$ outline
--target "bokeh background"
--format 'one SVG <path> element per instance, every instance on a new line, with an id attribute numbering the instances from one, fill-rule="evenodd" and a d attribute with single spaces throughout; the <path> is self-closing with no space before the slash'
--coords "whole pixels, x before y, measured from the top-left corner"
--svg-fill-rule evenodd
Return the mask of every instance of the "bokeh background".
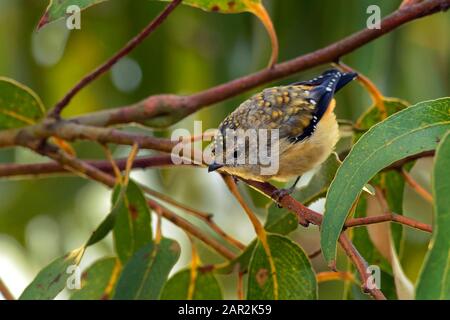
<path id="1" fill-rule="evenodd" d="M 180 6 L 156 32 L 128 57 L 117 64 L 112 71 L 82 91 L 65 111 L 68 116 L 130 104 L 152 94 L 163 93 L 190 94 L 264 68 L 270 56 L 270 44 L 265 30 L 255 17 L 247 13 L 231 15 L 204 12 L 187 6 Z M 0 0 L 0 76 L 10 77 L 31 87 L 42 99 L 47 108 L 55 104 L 75 82 L 111 55 L 142 28 L 164 7 L 164 3 L 145 0 L 112 0 L 82 12 L 82 30 L 68 31 L 63 21 L 52 24 L 37 33 L 35 27 L 47 4 L 48 0 Z M 53 259 L 81 245 L 110 209 L 110 191 L 96 183 L 73 177 L 0 180 L 0 276 L 17 297 L 39 270 Z M 368 76 L 386 96 L 397 97 L 413 103 L 449 95 L 450 15 L 441 13 L 408 24 L 344 57 L 343 61 Z M 352 0 L 264 0 L 279 36 L 281 61 L 315 50 L 365 27 L 367 17 L 366 10 L 369 5 L 379 5 L 383 16 L 395 10 L 401 1 Z M 246 243 L 254 238 L 253 229 L 235 200 L 230 196 L 218 175 L 207 174 L 206 170 L 184 168 L 140 171 L 132 173 L 135 179 L 184 203 L 201 210 L 213 213 L 217 223 L 232 235 Z M 196 113 L 169 129 L 154 134 L 168 137 L 174 128 L 184 128 L 193 131 L 193 120 L 203 120 L 203 130 L 216 127 L 227 113 L 259 88 Z M 338 94 L 338 118 L 356 120 L 370 105 L 370 96 L 355 83 Z M 408 231 L 406 245 L 401 259 L 406 275 L 414 282 L 423 259 L 429 237 L 418 231 Z M 407 187 L 404 214 L 426 221 L 431 220 L 431 207 Z M 182 255 L 175 269 L 188 265 L 190 257 L 189 242 L 183 231 L 165 221 L 163 225 L 164 235 L 178 239 L 182 246 Z M 0 150 L 0 163 L 28 163 L 46 160 L 23 149 Z M 316 228 L 302 229 L 292 235 L 308 253 L 320 248 Z M 99 257 L 111 255 L 113 251 L 112 241 L 111 237 L 88 250 L 82 264 L 83 268 Z M 420 183 L 429 189 L 431 159 L 418 161 L 411 173 Z M 103 158 L 102 149 L 93 144 L 75 143 L 79 157 L 94 159 Z M 320 285 L 320 298 L 342 298 L 342 284 L 335 282 Z M 323 66 L 275 83 L 280 84 L 311 77 L 322 71 Z M 234 298 L 236 278 L 221 277 L 227 297 Z M 222 260 L 198 242 L 203 260 L 210 263 Z M 313 259 L 315 270 L 327 270 L 322 257 Z M 126 156 L 129 148 L 114 148 L 114 156 Z M 323 200 L 313 205 L 315 209 L 322 210 Z M 255 206 L 263 220 L 263 210 L 257 208 L 259 197 Z M 252 193 L 245 190 L 250 201 Z M 64 292 L 59 298 L 68 297 Z"/>

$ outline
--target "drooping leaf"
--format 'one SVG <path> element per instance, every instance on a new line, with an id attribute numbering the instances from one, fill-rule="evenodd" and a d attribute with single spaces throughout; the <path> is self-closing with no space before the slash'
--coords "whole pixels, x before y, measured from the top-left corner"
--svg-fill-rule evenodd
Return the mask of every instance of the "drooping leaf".
<path id="1" fill-rule="evenodd" d="M 84 272 L 82 276 L 81 289 L 75 291 L 71 296 L 70 300 L 104 300 L 109 299 L 121 269 L 120 264 L 117 258 L 106 258 L 97 261 Z"/>
<path id="2" fill-rule="evenodd" d="M 303 251 L 295 242 L 284 236 L 268 234 L 267 240 L 275 267 L 275 275 L 271 274 L 271 268 L 269 259 L 262 245 L 259 241 L 255 249 L 250 263 L 248 283 L 247 298 L 254 300 L 272 300 L 278 297 L 278 299 L 295 299 L 304 300 L 317 298 L 317 286 L 315 274 L 307 257 Z"/>
<path id="3" fill-rule="evenodd" d="M 264 228 L 269 232 L 279 234 L 285 235 L 297 229 L 298 225 L 298 220 L 295 214 L 288 210 L 284 208 L 278 208 L 276 204 L 272 204 L 269 208 L 267 217 Z"/>
<path id="4" fill-rule="evenodd" d="M 196 271 L 195 281 L 192 284 L 191 269 L 186 269 L 177 273 L 168 280 L 161 294 L 161 300 L 222 300 L 223 298 L 222 291 L 218 282 L 213 273 L 199 270 Z"/>
<path id="5" fill-rule="evenodd" d="M 436 152 L 435 161 L 433 172 L 432 187 L 434 203 L 434 214 L 433 235 L 430 244 L 430 248 L 419 276 L 416 292 L 416 299 L 450 299 L 450 201 L 450 132 L 448 132 L 439 145 Z"/>
<path id="6" fill-rule="evenodd" d="M 135 253 L 124 267 L 117 284 L 114 299 L 132 300 L 136 299 L 151 300 L 158 299 L 169 274 L 179 257 L 180 251 L 180 245 L 175 241 L 163 237 L 159 243 L 149 243 Z"/>
<path id="7" fill-rule="evenodd" d="M 102 2 L 106 1 L 108 0 L 51 0 L 44 14 L 41 18 L 38 24 L 38 30 L 49 23 L 56 21 L 68 16 L 68 12 L 67 11 L 69 7 L 74 5 L 79 7 L 80 10 L 83 10 L 89 7 Z"/>
<path id="8" fill-rule="evenodd" d="M 22 300 L 49 300 L 55 298 L 59 292 L 61 292 L 67 285 L 68 281 L 71 276 L 78 276 L 74 273 L 84 253 L 84 246 L 56 259 L 46 267 L 42 269 L 28 287 L 24 290 L 19 299 Z"/>
<path id="9" fill-rule="evenodd" d="M 114 240 L 116 252 L 122 263 L 126 263 L 131 256 L 139 249 L 148 243 L 152 241 L 151 216 L 146 200 L 142 191 L 138 185 L 134 181 L 129 181 L 124 197 L 124 201 L 122 205 L 118 206 L 116 220 L 113 231 Z M 113 195 L 112 204 L 117 203 L 120 191 L 121 190 L 116 189 Z"/>
<path id="10" fill-rule="evenodd" d="M 303 204 L 308 205 L 320 198 L 325 196 L 327 190 L 335 175 L 337 170 L 341 164 L 336 153 L 332 153 L 313 176 L 306 186 L 304 186 L 295 191 L 295 192 L 292 196 L 297 200 Z"/>
<path id="11" fill-rule="evenodd" d="M 45 114 L 45 109 L 39 97 L 29 88 L 11 79 L 0 77 L 0 130 L 4 129 L 17 128 L 33 124 L 42 119 Z"/>
<path id="12" fill-rule="evenodd" d="M 444 98 L 436 100 L 423 102 L 410 107 L 395 114 L 374 126 L 365 133 L 355 145 L 337 172 L 328 192 L 325 207 L 325 213 L 321 231 L 321 245 L 325 259 L 330 262 L 335 258 L 337 241 L 349 211 L 351 207 L 364 185 L 379 171 L 390 164 L 405 157 L 425 151 L 434 149 L 443 135 L 450 127 L 450 98 Z"/>
<path id="13" fill-rule="evenodd" d="M 110 212 L 92 234 L 86 243 L 86 247 L 94 244 L 100 241 L 105 238 L 110 231 L 113 230 L 116 220 L 116 218 L 120 211 L 124 210 L 125 204 L 125 195 L 127 187 L 125 186 L 117 185 L 114 189 L 114 193 L 121 194 L 117 198 L 116 202 L 112 204 L 112 208 Z"/>

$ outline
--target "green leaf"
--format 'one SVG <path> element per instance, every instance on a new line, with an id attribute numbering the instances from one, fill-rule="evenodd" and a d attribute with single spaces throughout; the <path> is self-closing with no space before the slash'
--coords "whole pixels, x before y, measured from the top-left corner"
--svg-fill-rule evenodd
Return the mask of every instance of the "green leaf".
<path id="1" fill-rule="evenodd" d="M 396 161 L 421 152 L 434 149 L 443 135 L 450 127 L 450 98 L 443 98 L 436 100 L 423 102 L 410 107 L 395 114 L 374 126 L 365 133 L 355 145 L 339 169 L 328 191 L 325 207 L 325 213 L 321 231 L 321 244 L 324 256 L 328 263 L 336 258 L 336 247 L 338 238 L 350 209 L 365 184 L 380 170 Z"/>
<path id="2" fill-rule="evenodd" d="M 433 182 L 432 187 L 434 202 L 434 215 L 433 236 L 430 243 L 430 248 L 419 276 L 416 292 L 416 299 L 450 299 L 450 201 L 450 132 L 448 132 L 439 145 L 436 152 L 435 161 L 433 172 Z"/>
<path id="3" fill-rule="evenodd" d="M 42 119 L 46 111 L 39 97 L 29 88 L 11 79 L 0 77 L 0 130 L 5 129 L 17 128 L 33 124 Z"/>
<path id="4" fill-rule="evenodd" d="M 268 234 L 267 240 L 275 267 L 275 275 L 271 276 L 271 269 L 269 259 L 262 245 L 259 241 L 255 249 L 250 263 L 249 272 L 247 298 L 253 300 L 274 300 L 278 295 L 278 299 L 295 299 L 304 300 L 317 298 L 317 286 L 315 274 L 307 257 L 303 251 L 295 242 L 284 236 Z M 278 288 L 274 287 L 276 282 Z"/>
<path id="5" fill-rule="evenodd" d="M 113 230 L 116 220 L 116 218 L 120 211 L 126 210 L 125 207 L 125 195 L 127 188 L 120 185 L 117 185 L 114 189 L 113 195 L 119 193 L 120 195 L 115 203 L 113 201 L 113 205 L 111 211 L 92 234 L 86 243 L 86 247 L 94 244 L 100 241 L 105 238 L 110 231 Z"/>
<path id="6" fill-rule="evenodd" d="M 65 288 L 66 282 L 71 274 L 66 272 L 69 266 L 77 266 L 79 263 L 84 253 L 86 248 L 100 241 L 111 231 L 114 226 L 116 216 L 119 208 L 124 205 L 124 198 L 123 196 L 126 189 L 117 185 L 116 190 L 120 190 L 121 195 L 111 211 L 93 233 L 84 246 L 69 253 L 64 256 L 57 259 L 41 270 L 30 285 L 25 289 L 21 296 L 24 299 L 51 299 L 55 298 L 57 294 Z"/>
<path id="7" fill-rule="evenodd" d="M 354 135 L 353 141 L 356 143 L 366 131 L 376 124 L 382 121 L 382 116 L 379 109 L 376 105 L 372 105 L 366 112 L 361 115 L 361 116 L 357 121 L 355 126 L 358 130 Z M 410 105 L 407 102 L 396 98 L 391 98 L 385 97 L 383 101 L 386 111 L 387 116 L 390 116 L 408 107 Z"/>
<path id="8" fill-rule="evenodd" d="M 278 205 L 272 204 L 268 210 L 268 215 L 265 224 L 264 228 L 268 231 L 274 233 L 285 235 L 297 229 L 298 225 L 298 220 L 295 214 L 284 208 L 278 208 Z"/>
<path id="9" fill-rule="evenodd" d="M 215 276 L 210 272 L 206 272 L 199 270 L 196 271 L 195 283 L 191 284 L 191 269 L 186 269 L 177 273 L 168 280 L 161 295 L 161 300 L 222 300 L 223 298 L 220 286 Z M 189 289 L 190 284 L 193 286 L 190 298 Z"/>
<path id="10" fill-rule="evenodd" d="M 253 240 L 240 254 L 239 256 L 213 271 L 219 274 L 229 274 L 235 271 L 243 272 L 247 272 L 250 261 L 257 242 L 256 240 Z"/>
<path id="11" fill-rule="evenodd" d="M 325 196 L 327 190 L 333 179 L 335 175 L 337 170 L 341 164 L 336 153 L 332 153 L 313 176 L 306 186 L 304 186 L 295 191 L 293 197 L 304 205 L 308 205 L 320 198 Z"/>
<path id="12" fill-rule="evenodd" d="M 49 23 L 59 20 L 63 18 L 67 17 L 68 13 L 67 12 L 67 8 L 72 5 L 76 5 L 82 10 L 99 3 L 103 2 L 108 0 L 51 0 L 44 14 L 41 18 L 38 24 L 38 30 Z"/>
<path id="13" fill-rule="evenodd" d="M 118 276 L 120 269 L 120 263 L 117 258 L 105 258 L 96 262 L 85 271 L 82 276 L 81 289 L 75 291 L 71 296 L 70 300 L 105 300 L 110 298 L 112 289 Z"/>
<path id="14" fill-rule="evenodd" d="M 118 282 L 114 299 L 122 299 L 126 300 L 139 299 L 149 300 L 158 299 L 169 274 L 179 257 L 180 251 L 180 245 L 175 241 L 170 239 L 164 238 L 158 244 L 154 243 L 149 243 L 138 251 L 128 262 L 124 267 Z"/>
<path id="15" fill-rule="evenodd" d="M 133 254 L 143 246 L 152 241 L 151 217 L 147 202 L 143 193 L 139 186 L 134 181 L 129 181 L 126 191 L 124 195 L 125 199 L 122 204 L 117 207 L 116 219 L 113 231 L 115 247 L 118 256 L 124 265 Z M 117 203 L 120 191 L 117 189 L 113 194 L 112 203 Z"/>
<path id="16" fill-rule="evenodd" d="M 55 298 L 59 292 L 60 292 L 65 288 L 70 276 L 76 276 L 73 271 L 75 270 L 67 269 L 72 266 L 77 266 L 84 252 L 84 247 L 71 252 L 62 257 L 56 259 L 46 267 L 42 269 L 28 287 L 23 292 L 19 299 L 22 300 L 49 300 Z"/>

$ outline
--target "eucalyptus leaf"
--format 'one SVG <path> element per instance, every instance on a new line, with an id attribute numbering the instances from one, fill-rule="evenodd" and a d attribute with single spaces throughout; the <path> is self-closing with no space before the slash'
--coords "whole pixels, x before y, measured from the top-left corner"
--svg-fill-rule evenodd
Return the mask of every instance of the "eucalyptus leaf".
<path id="1" fill-rule="evenodd" d="M 81 279 L 81 289 L 75 290 L 71 296 L 70 300 L 105 300 L 109 299 L 120 272 L 120 263 L 117 258 L 105 258 L 97 261 L 84 272 Z"/>
<path id="2" fill-rule="evenodd" d="M 68 16 L 68 8 L 75 5 L 81 10 L 87 9 L 87 8 L 102 2 L 108 1 L 106 0 L 51 0 L 44 14 L 41 18 L 38 24 L 38 28 L 41 28 L 48 24 L 52 22 L 57 21 Z"/>
<path id="3" fill-rule="evenodd" d="M 298 225 L 298 220 L 295 214 L 288 210 L 284 208 L 279 208 L 276 204 L 272 204 L 269 208 L 267 218 L 264 227 L 268 232 L 285 235 L 297 229 Z"/>
<path id="4" fill-rule="evenodd" d="M 259 240 L 255 249 L 250 263 L 248 281 L 247 298 L 253 300 L 272 300 L 276 298 L 284 300 L 289 299 L 302 300 L 317 299 L 317 286 L 316 277 L 309 260 L 305 253 L 295 242 L 284 236 L 268 234 L 267 239 L 268 244 L 275 267 L 275 274 L 272 274 L 269 258 Z"/>
<path id="5" fill-rule="evenodd" d="M 67 287 L 70 276 L 76 281 L 77 274 L 76 273 L 79 262 L 84 252 L 84 247 L 82 247 L 54 260 L 54 261 L 40 271 L 34 279 L 23 292 L 19 298 L 21 300 L 47 300 L 54 299 L 63 289 Z"/>
<path id="6" fill-rule="evenodd" d="M 141 189 L 135 182 L 130 180 L 124 194 L 124 200 L 117 208 L 116 219 L 113 230 L 114 242 L 117 254 L 123 264 L 139 249 L 148 243 L 152 241 L 151 216 L 145 197 Z M 117 203 L 120 191 L 117 187 L 113 195 L 112 204 Z"/>
<path id="7" fill-rule="evenodd" d="M 433 236 L 430 243 L 430 248 L 426 256 L 425 261 L 420 273 L 416 290 L 416 299 L 450 299 L 450 200 L 450 130 L 442 140 L 436 152 L 434 167 L 433 172 L 432 187 L 434 202 L 434 213 Z"/>
<path id="8" fill-rule="evenodd" d="M 149 243 L 139 250 L 134 255 L 123 268 L 123 270 L 117 284 L 114 299 L 133 300 L 154 300 L 159 298 L 163 287 L 171 270 L 180 256 L 180 245 L 175 241 L 163 237 L 159 243 Z"/>
<path id="9" fill-rule="evenodd" d="M 396 161 L 421 152 L 435 149 L 438 142 L 450 127 L 450 98 L 444 98 L 436 100 L 422 102 L 396 113 L 374 126 L 359 139 L 339 169 L 328 191 L 325 207 L 325 213 L 321 231 L 321 244 L 324 256 L 328 263 L 335 259 L 338 238 L 350 209 L 364 186 L 377 172 Z"/>
<path id="10" fill-rule="evenodd" d="M 44 117 L 46 111 L 39 97 L 29 88 L 11 79 L 0 77 L 0 130 L 5 129 L 17 128 L 34 124 Z"/>
<path id="11" fill-rule="evenodd" d="M 195 280 L 192 282 L 192 269 L 186 269 L 179 272 L 172 276 L 167 282 L 161 294 L 161 300 L 222 300 L 223 298 L 222 291 L 218 282 L 213 273 L 206 271 L 202 271 L 201 268 L 195 271 Z"/>

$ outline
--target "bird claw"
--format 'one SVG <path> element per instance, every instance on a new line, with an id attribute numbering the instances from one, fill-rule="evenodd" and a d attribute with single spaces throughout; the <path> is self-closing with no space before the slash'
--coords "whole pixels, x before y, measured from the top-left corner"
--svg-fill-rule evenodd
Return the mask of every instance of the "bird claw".
<path id="1" fill-rule="evenodd" d="M 271 196 L 277 203 L 277 205 L 280 209 L 282 207 L 279 202 L 280 202 L 280 200 L 286 196 L 291 195 L 294 190 L 294 188 L 289 188 L 287 189 L 278 189 L 273 192 Z"/>

